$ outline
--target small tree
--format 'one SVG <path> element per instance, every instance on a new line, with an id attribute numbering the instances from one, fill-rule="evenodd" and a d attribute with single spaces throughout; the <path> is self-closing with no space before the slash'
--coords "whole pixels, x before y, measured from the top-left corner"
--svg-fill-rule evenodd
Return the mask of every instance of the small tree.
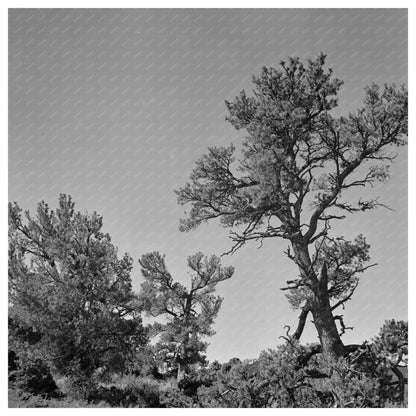
<path id="1" fill-rule="evenodd" d="M 156 346 L 157 352 L 163 362 L 167 363 L 170 369 L 177 372 L 177 378 L 181 379 L 191 364 L 204 364 L 205 358 L 204 353 L 208 344 L 200 339 L 205 336 L 211 336 L 215 333 L 212 329 L 213 322 L 217 315 L 223 299 L 213 295 L 218 283 L 230 278 L 234 272 L 233 267 L 221 267 L 219 258 L 215 256 L 207 257 L 200 253 L 190 256 L 187 263 L 191 271 L 191 284 L 189 289 L 179 283 L 174 281 L 167 269 L 164 258 L 157 251 L 143 255 L 139 261 L 145 281 L 142 283 L 140 296 L 143 310 L 153 317 L 163 316 L 167 319 L 165 323 L 156 322 L 153 327 L 154 334 L 160 334 L 160 338 Z"/>
<path id="2" fill-rule="evenodd" d="M 345 213 L 368 211 L 382 204 L 376 199 L 354 201 L 346 195 L 348 190 L 388 179 L 388 164 L 395 156 L 391 149 L 405 144 L 407 132 L 407 90 L 390 84 L 381 88 L 374 84 L 366 88 L 363 107 L 345 117 L 333 117 L 330 113 L 337 105 L 337 95 L 342 81 L 332 76 L 332 70 L 325 69 L 325 55 L 321 54 L 305 65 L 297 58 L 290 58 L 288 62 L 281 62 L 279 69 L 264 67 L 259 77 L 253 76 L 254 90 L 251 97 L 243 91 L 231 102 L 226 102 L 229 113 L 227 119 L 237 130 L 244 129 L 247 133 L 237 159 L 234 146 L 209 148 L 208 153 L 198 160 L 188 183 L 177 191 L 179 205 L 191 204 L 191 209 L 186 219 L 180 220 L 181 231 L 191 230 L 205 222 L 218 218 L 224 226 L 232 228 L 233 252 L 251 240 L 279 237 L 288 240 L 290 244 L 287 254 L 298 266 L 299 276 L 287 284 L 295 305 L 302 308 L 298 337 L 303 329 L 302 322 L 311 311 L 323 351 L 338 358 L 347 352 L 340 338 L 333 310 L 351 298 L 357 283 L 357 273 L 365 270 L 368 259 L 368 246 L 363 238 L 350 242 L 328 238 L 331 221 L 345 219 Z M 336 257 L 341 253 L 346 262 Z"/>
<path id="3" fill-rule="evenodd" d="M 127 254 L 118 260 L 116 249 L 111 242 L 110 236 L 102 232 L 102 217 L 95 212 L 91 215 L 76 212 L 71 197 L 61 194 L 58 208 L 53 212 L 44 201 L 38 204 L 36 217 L 32 217 L 28 211 L 23 215 L 17 203 L 9 204 L 9 291 L 10 315 L 16 328 L 28 328 L 39 335 L 39 341 L 30 346 L 46 360 L 53 369 L 64 375 L 71 376 L 78 380 L 87 380 L 100 366 L 102 370 L 120 370 L 138 347 L 146 342 L 146 334 L 142 324 L 136 296 L 132 290 L 131 278 L 132 260 Z M 24 340 L 17 334 L 25 332 L 13 330 L 10 348 L 17 348 Z"/>
<path id="4" fill-rule="evenodd" d="M 397 321 L 392 319 L 385 322 L 381 328 L 378 335 L 373 340 L 373 344 L 378 354 L 383 356 L 395 365 L 407 365 L 408 347 L 408 323 L 404 321 Z"/>
<path id="5" fill-rule="evenodd" d="M 382 367 L 393 374 L 396 379 L 387 384 L 385 390 L 385 397 L 393 402 L 397 401 L 400 405 L 407 401 L 406 393 L 408 356 L 408 323 L 404 321 L 397 321 L 392 319 L 385 322 L 378 334 L 372 341 L 372 345 L 379 360 L 383 363 Z"/>

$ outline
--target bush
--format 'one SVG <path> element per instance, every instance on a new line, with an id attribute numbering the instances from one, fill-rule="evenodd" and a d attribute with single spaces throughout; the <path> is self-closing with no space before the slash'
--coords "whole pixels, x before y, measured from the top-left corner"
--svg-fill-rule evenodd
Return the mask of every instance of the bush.
<path id="1" fill-rule="evenodd" d="M 242 362 L 237 359 L 231 359 L 228 363 L 224 364 L 216 370 L 216 374 L 215 380 L 201 386 L 198 390 L 198 401 L 202 407 L 223 407 L 227 408 L 248 407 L 265 407 L 264 399 L 259 388 L 260 381 L 256 362 L 246 361 Z"/>
<path id="2" fill-rule="evenodd" d="M 34 354 L 28 349 L 26 352 L 20 350 L 18 355 L 13 351 L 9 351 L 9 384 L 14 387 L 24 392 L 34 395 L 41 395 L 45 397 L 59 397 L 59 392 L 54 380 L 46 363 L 39 357 Z"/>
<path id="3" fill-rule="evenodd" d="M 268 381 L 268 383 L 263 382 L 262 393 L 264 400 L 263 402 L 265 407 L 326 407 L 327 401 L 327 395 L 323 392 L 315 390 L 312 385 L 308 376 L 308 371 L 312 372 L 314 370 L 313 365 L 299 368 L 299 357 L 304 356 L 309 348 L 298 344 L 280 346 L 275 350 L 270 349 L 261 353 L 258 361 L 259 373 L 259 379 Z"/>
<path id="4" fill-rule="evenodd" d="M 78 400 L 70 398 L 46 398 L 38 395 L 34 395 L 27 392 L 16 389 L 9 389 L 8 406 L 10 408 L 75 408 L 98 407 L 100 408 L 109 406 L 105 402 L 100 402 L 94 405 L 84 400 Z"/>
<path id="5" fill-rule="evenodd" d="M 119 377 L 115 377 L 112 382 L 106 384 L 102 383 L 88 394 L 88 401 L 95 403 L 101 401 L 106 401 L 112 407 L 143 407 L 152 408 L 165 407 L 160 399 L 161 389 L 166 388 L 164 384 L 156 380 L 149 377 L 138 377 L 131 375 L 127 375 Z"/>
<path id="6" fill-rule="evenodd" d="M 136 396 L 138 399 L 137 403 L 141 407 L 148 407 L 153 408 L 164 407 L 160 400 L 160 393 L 161 383 L 151 378 L 137 378 L 128 383 L 125 391 L 132 395 Z"/>

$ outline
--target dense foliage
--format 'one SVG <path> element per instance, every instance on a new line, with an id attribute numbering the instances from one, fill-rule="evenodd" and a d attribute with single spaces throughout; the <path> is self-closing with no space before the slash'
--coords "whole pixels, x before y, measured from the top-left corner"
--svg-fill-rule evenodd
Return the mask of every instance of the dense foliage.
<path id="1" fill-rule="evenodd" d="M 44 201 L 38 204 L 35 218 L 28 211 L 23 216 L 18 204 L 9 204 L 9 295 L 11 327 L 9 332 L 11 348 L 17 355 L 20 367 L 29 355 L 49 366 L 51 371 L 71 378 L 74 382 L 83 384 L 88 382 L 95 372 L 99 371 L 101 375 L 122 369 L 132 357 L 137 347 L 146 343 L 146 332 L 143 326 L 137 301 L 137 296 L 132 290 L 131 276 L 132 260 L 127 254 L 119 259 L 109 235 L 102 232 L 102 217 L 95 213 L 90 215 L 75 211 L 74 204 L 69 196 L 60 195 L 58 208 L 53 212 Z"/>

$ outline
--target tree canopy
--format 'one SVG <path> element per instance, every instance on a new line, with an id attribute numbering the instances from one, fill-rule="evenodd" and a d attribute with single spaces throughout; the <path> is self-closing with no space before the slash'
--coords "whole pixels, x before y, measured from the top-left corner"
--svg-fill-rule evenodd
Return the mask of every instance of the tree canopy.
<path id="1" fill-rule="evenodd" d="M 388 163 L 395 158 L 389 148 L 404 145 L 407 132 L 407 92 L 404 86 L 397 88 L 393 85 L 380 86 L 373 84 L 365 89 L 364 105 L 346 117 L 333 117 L 329 112 L 337 106 L 337 94 L 343 82 L 333 77 L 331 69 L 325 69 L 325 55 L 321 54 L 314 60 L 309 60 L 306 66 L 297 58 L 290 58 L 288 62 L 281 62 L 279 69 L 264 67 L 259 77 L 253 76 L 254 90 L 250 98 L 243 90 L 233 102 L 225 101 L 230 114 L 226 118 L 237 130 L 244 129 L 248 133 L 241 145 L 241 155 L 237 160 L 234 146 L 209 148 L 208 153 L 196 162 L 196 166 L 185 186 L 176 191 L 179 204 L 192 204 L 188 217 L 180 221 L 181 230 L 190 230 L 207 220 L 218 217 L 225 226 L 245 225 L 242 233 L 232 232 L 237 249 L 248 240 L 279 236 L 288 239 L 301 235 L 309 245 L 327 233 L 328 222 L 339 217 L 334 211 L 348 212 L 365 211 L 379 205 L 376 200 L 352 202 L 342 200 L 343 192 L 350 188 L 369 185 L 378 180 L 388 179 Z M 351 177 L 366 162 L 373 162 L 366 165 L 362 177 Z"/>

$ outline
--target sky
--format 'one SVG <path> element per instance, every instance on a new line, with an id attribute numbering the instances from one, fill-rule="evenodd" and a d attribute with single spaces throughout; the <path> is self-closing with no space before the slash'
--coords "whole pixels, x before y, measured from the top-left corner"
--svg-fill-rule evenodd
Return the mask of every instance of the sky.
<path id="1" fill-rule="evenodd" d="M 165 255 L 168 267 L 175 279 L 184 283 L 188 281 L 186 258 L 197 251 L 219 255 L 230 249 L 229 231 L 214 222 L 187 233 L 178 231 L 178 223 L 186 208 L 178 205 L 173 190 L 184 185 L 197 159 L 211 146 L 239 145 L 244 135 L 225 121 L 226 111 L 224 100 L 232 100 L 242 90 L 252 91 L 251 76 L 258 73 L 263 65 L 276 66 L 289 56 L 299 56 L 303 61 L 324 51 L 336 77 L 344 80 L 336 114 L 346 114 L 361 104 L 364 87 L 371 83 L 407 83 L 407 11 L 403 9 L 163 9 L 10 9 L 9 19 L 9 201 L 16 201 L 23 208 L 33 211 L 41 199 L 55 207 L 60 193 L 71 194 L 79 210 L 96 211 L 104 216 L 104 230 L 109 232 L 120 254 L 127 252 L 136 260 L 132 276 L 134 289 L 139 290 L 142 279 L 136 259 L 155 249 Z M 269 239 L 260 249 L 256 243 L 249 243 L 232 256 L 223 256 L 222 263 L 236 267 L 234 277 L 218 286 L 218 294 L 225 298 L 214 326 L 216 334 L 209 339 L 208 359 L 225 361 L 233 357 L 254 358 L 264 349 L 277 347 L 285 333 L 284 325 L 296 326 L 298 312 L 291 310 L 282 290 L 285 281 L 297 276 L 296 266 L 283 254 L 288 241 Z M 355 327 L 343 336 L 344 343 L 357 342 L 372 338 L 386 319 L 407 319 L 408 296 L 407 283 L 407 149 L 402 147 L 391 170 L 391 180 L 363 193 L 382 196 L 382 202 L 391 207 L 349 217 L 332 228 L 334 234 L 350 238 L 362 233 L 371 245 L 371 259 L 379 265 L 365 272 L 353 298 L 343 312 L 346 325 Z M 302 342 L 317 342 L 316 332 L 309 321 Z"/>

